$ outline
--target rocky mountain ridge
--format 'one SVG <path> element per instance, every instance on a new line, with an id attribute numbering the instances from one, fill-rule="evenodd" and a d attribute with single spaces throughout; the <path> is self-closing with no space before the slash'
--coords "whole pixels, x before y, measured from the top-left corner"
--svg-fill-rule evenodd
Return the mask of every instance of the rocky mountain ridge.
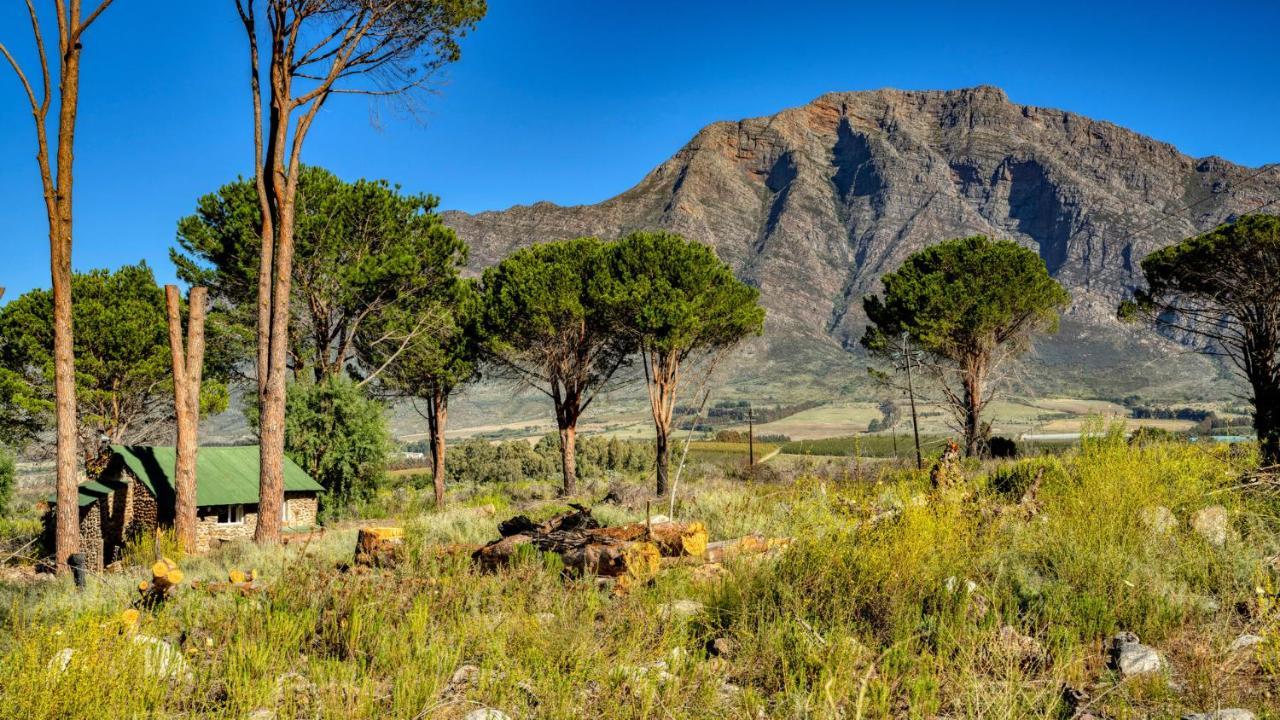
<path id="1" fill-rule="evenodd" d="M 664 228 L 707 242 L 745 280 L 759 287 L 770 316 L 763 349 L 769 358 L 801 338 L 821 353 L 855 348 L 865 322 L 859 298 L 878 289 L 879 278 L 920 247 L 948 238 L 974 234 L 1013 239 L 1035 250 L 1074 297 L 1067 322 L 1077 338 L 1093 342 L 1124 334 L 1112 321 L 1117 301 L 1142 280 L 1138 262 L 1149 252 L 1259 208 L 1280 211 L 1280 165 L 1251 169 L 1215 157 L 1191 158 L 1171 146 L 1110 123 L 1063 111 L 1016 104 L 997 88 L 986 86 L 950 91 L 835 92 L 771 116 L 711 124 L 629 190 L 598 204 L 564 207 L 545 202 L 476 214 L 449 212 L 446 219 L 471 245 L 473 270 L 496 262 L 514 249 L 533 242 L 580 235 L 615 237 L 635 229 Z"/>

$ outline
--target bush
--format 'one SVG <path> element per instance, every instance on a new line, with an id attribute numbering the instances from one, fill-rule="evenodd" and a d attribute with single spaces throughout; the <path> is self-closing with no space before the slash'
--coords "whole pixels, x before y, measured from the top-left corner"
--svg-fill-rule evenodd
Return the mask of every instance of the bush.
<path id="1" fill-rule="evenodd" d="M 0 518 L 8 515 L 8 506 L 15 486 L 16 468 L 14 458 L 5 451 L 0 448 Z"/>
<path id="2" fill-rule="evenodd" d="M 392 442 L 382 403 L 365 396 L 360 387 L 346 378 L 331 378 L 318 383 L 295 383 L 288 388 L 285 428 L 287 454 L 327 490 L 322 499 L 322 509 L 329 515 L 342 506 L 365 497 L 374 490 L 384 477 Z"/>
<path id="3" fill-rule="evenodd" d="M 1034 483 L 1037 476 L 1042 476 L 1042 482 L 1064 483 L 1067 478 L 1066 470 L 1060 461 L 1053 457 L 1033 458 L 1010 464 L 999 466 L 989 477 L 989 484 L 994 491 L 1007 498 L 1016 500 L 1022 497 L 1028 488 Z"/>
<path id="4" fill-rule="evenodd" d="M 989 453 L 992 458 L 998 458 L 1010 459 L 1018 457 L 1018 445 L 1014 440 L 996 435 L 989 440 Z"/>
<path id="5" fill-rule="evenodd" d="M 1163 428 L 1148 426 L 1144 426 L 1138 428 L 1129 438 L 1129 444 L 1140 446 L 1177 441 L 1179 437 L 1176 433 Z"/>

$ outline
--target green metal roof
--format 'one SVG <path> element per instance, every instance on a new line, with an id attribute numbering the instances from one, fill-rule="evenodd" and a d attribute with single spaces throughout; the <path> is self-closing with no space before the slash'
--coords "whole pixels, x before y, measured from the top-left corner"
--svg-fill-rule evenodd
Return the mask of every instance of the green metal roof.
<path id="1" fill-rule="evenodd" d="M 240 504 L 253 504 L 259 502 L 259 446 L 235 446 L 231 447 L 202 447 L 198 450 L 196 472 L 197 506 Z M 134 446 L 113 445 L 113 462 L 122 461 L 132 474 L 150 490 L 157 499 L 169 499 L 173 498 L 176 450 L 172 447 Z M 308 491 L 321 492 L 323 487 L 286 456 L 284 463 L 284 488 L 286 492 Z M 82 505 L 85 488 L 99 483 L 92 482 L 81 485 Z"/>

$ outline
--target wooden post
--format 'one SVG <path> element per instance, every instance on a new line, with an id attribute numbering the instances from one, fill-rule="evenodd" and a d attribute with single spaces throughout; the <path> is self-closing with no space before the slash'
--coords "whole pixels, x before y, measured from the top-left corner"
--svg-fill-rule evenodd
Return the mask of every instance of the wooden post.
<path id="1" fill-rule="evenodd" d="M 754 444 L 753 421 L 753 406 L 749 404 L 748 407 L 748 415 L 749 429 L 748 433 L 749 445 L 749 466 L 754 466 L 755 462 L 754 457 Z"/>
<path id="2" fill-rule="evenodd" d="M 207 290 L 202 287 L 193 287 L 189 294 L 189 312 L 185 352 L 183 346 L 179 288 L 174 285 L 166 285 L 166 300 L 173 371 L 177 433 L 176 441 L 174 526 L 177 539 L 184 552 L 194 553 L 196 549 L 196 470 L 199 405 L 204 349 L 204 324 L 206 308 Z"/>

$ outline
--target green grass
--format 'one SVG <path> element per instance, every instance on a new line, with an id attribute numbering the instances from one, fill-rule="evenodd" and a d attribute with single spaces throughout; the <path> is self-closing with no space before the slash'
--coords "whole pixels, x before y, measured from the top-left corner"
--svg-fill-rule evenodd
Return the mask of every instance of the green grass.
<path id="1" fill-rule="evenodd" d="M 1227 448 L 1164 444 L 1132 448 L 1114 433 L 1054 458 L 967 465 L 964 478 L 951 489 L 932 490 L 925 474 L 886 461 L 849 475 L 788 473 L 771 482 L 692 476 L 683 481 L 676 516 L 704 520 L 714 541 L 753 532 L 795 538 L 784 553 L 729 562 L 717 576 L 696 565 L 672 565 L 652 584 L 618 598 L 589 578 L 563 578 L 557 564 L 535 554 L 498 574 L 475 571 L 464 552 L 443 552 L 450 543 L 479 543 L 495 536 L 496 520 L 518 511 L 542 518 L 565 506 L 533 485 L 456 488 L 450 511 L 405 510 L 411 559 L 393 570 L 341 572 L 352 551 L 354 530 L 337 530 L 305 549 L 265 550 L 239 544 L 182 563 L 192 580 L 220 579 L 229 568 L 259 568 L 264 591 L 247 597 L 182 587 L 171 602 L 143 615 L 137 632 L 168 640 L 181 650 L 192 673 L 173 681 L 147 674 L 148 655 L 118 618 L 142 570 L 95 579 L 88 593 L 76 594 L 67 581 L 0 584 L 0 715 L 28 720 L 83 717 L 242 718 L 269 707 L 278 718 L 460 718 L 481 707 L 496 707 L 514 718 L 1065 718 L 1061 686 L 1090 687 L 1096 712 L 1111 717 L 1173 717 L 1219 707 L 1248 707 L 1266 719 L 1280 712 L 1270 667 L 1225 655 L 1225 648 L 1241 631 L 1261 632 L 1280 644 L 1280 612 L 1260 602 L 1254 588 L 1280 586 L 1269 558 L 1280 551 L 1280 521 L 1273 500 L 1233 489 L 1250 461 Z M 1169 656 L 1177 687 L 1158 679 L 1121 681 L 1104 668 L 1100 643 L 1118 629 L 1131 629 Z M 1225 547 L 1211 545 L 1189 528 L 1191 514 L 1216 503 L 1227 507 L 1233 527 Z M 1180 523 L 1168 536 L 1150 532 L 1141 519 L 1156 504 L 1170 509 Z M 644 503 L 636 506 L 599 505 L 598 515 L 612 523 L 641 519 Z M 663 614 L 661 607 L 676 600 L 703 602 L 706 610 L 684 620 Z M 713 638 L 731 639 L 737 650 L 723 658 L 706 651 Z M 1034 505 L 1020 503 L 1041 465 L 1046 466 Z M 472 681 L 450 689 L 450 678 L 465 664 L 477 668 Z M 75 650 L 65 672 L 48 669 L 63 647 Z M 1010 632 L 1027 639 L 1029 651 L 1007 643 Z M 605 494 L 600 484 L 587 489 L 587 502 Z"/>

